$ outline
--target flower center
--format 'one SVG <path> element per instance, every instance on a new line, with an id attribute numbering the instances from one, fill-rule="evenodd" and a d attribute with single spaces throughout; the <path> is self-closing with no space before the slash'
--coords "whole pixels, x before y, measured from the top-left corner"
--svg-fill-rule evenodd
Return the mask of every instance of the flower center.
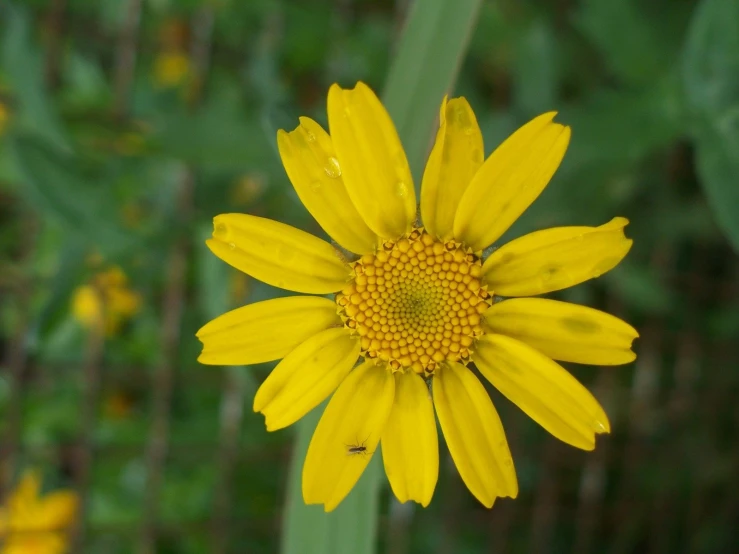
<path id="1" fill-rule="evenodd" d="M 407 236 L 397 241 L 386 241 L 376 254 L 364 256 L 352 265 L 356 278 L 338 294 L 336 300 L 345 326 L 359 334 L 364 357 L 384 359 L 394 371 L 411 369 L 420 374 L 429 375 L 445 360 L 467 363 L 474 339 L 482 334 L 480 316 L 490 305 L 491 297 L 480 281 L 481 260 L 457 243 L 450 241 L 443 243 L 436 240 L 421 228 L 416 228 Z"/>

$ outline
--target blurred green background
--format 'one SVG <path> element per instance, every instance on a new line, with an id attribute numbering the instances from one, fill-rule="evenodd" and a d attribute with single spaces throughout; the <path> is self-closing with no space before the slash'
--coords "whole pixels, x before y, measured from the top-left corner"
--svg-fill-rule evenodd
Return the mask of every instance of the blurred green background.
<path id="1" fill-rule="evenodd" d="M 48 488 L 77 488 L 85 499 L 85 521 L 75 553 L 269 553 L 279 551 L 286 507 L 294 429 L 268 434 L 250 407 L 254 391 L 271 367 L 225 368 L 199 366 L 196 329 L 229 308 L 286 293 L 244 277 L 215 258 L 204 245 L 214 214 L 243 211 L 277 219 L 321 235 L 322 231 L 299 202 L 280 164 L 275 142 L 277 128 L 293 129 L 300 114 L 325 122 L 325 98 L 331 82 L 351 86 L 359 79 L 382 91 L 410 3 L 402 0 L 29 0 L 0 3 L 0 470 L 4 495 L 24 467 L 42 468 Z M 552 184 L 505 238 L 553 225 L 599 225 L 618 215 L 629 217 L 634 247 L 622 266 L 603 277 L 555 296 L 614 312 L 640 329 L 636 363 L 616 368 L 571 367 L 607 408 L 613 429 L 590 454 L 555 441 L 496 392 L 491 392 L 507 431 L 520 482 L 520 498 L 501 500 L 488 512 L 464 488 L 443 445 L 439 486 L 429 509 L 397 504 L 382 481 L 374 551 L 392 553 L 731 552 L 739 545 L 739 259 L 730 245 L 739 246 L 739 2 L 735 0 L 502 0 L 481 3 L 452 94 L 469 98 L 485 136 L 486 154 L 528 118 L 553 108 L 574 131 L 569 151 Z"/>

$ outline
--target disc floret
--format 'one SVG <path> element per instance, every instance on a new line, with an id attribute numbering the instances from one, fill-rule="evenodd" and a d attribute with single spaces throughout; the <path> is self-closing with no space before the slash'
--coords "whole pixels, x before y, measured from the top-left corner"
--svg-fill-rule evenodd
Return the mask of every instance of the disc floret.
<path id="1" fill-rule="evenodd" d="M 445 361 L 467 362 L 475 339 L 482 335 L 481 316 L 491 303 L 491 296 L 480 280 L 482 266 L 480 258 L 457 242 L 437 240 L 421 228 L 416 228 L 397 241 L 385 241 L 375 254 L 367 254 L 353 264 L 354 279 L 337 295 L 336 300 L 345 326 L 360 336 L 362 353 L 365 357 L 383 359 L 393 371 L 411 370 L 429 376 Z"/>

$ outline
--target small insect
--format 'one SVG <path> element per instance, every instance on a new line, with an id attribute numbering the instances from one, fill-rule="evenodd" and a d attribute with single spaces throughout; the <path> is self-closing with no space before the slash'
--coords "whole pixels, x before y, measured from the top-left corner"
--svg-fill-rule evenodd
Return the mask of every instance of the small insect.
<path id="1" fill-rule="evenodd" d="M 367 439 L 366 439 L 360 443 L 355 444 L 351 444 L 345 445 L 347 449 L 347 455 L 359 455 L 364 456 L 373 454 L 367 451 L 366 443 Z"/>

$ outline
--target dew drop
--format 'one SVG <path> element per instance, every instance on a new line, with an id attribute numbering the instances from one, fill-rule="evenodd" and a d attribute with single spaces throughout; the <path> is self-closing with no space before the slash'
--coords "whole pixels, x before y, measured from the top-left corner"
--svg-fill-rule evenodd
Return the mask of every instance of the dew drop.
<path id="1" fill-rule="evenodd" d="M 229 247 L 231 250 L 235 250 L 236 246 L 235 243 L 231 242 L 229 243 Z"/>
<path id="2" fill-rule="evenodd" d="M 474 130 L 472 126 L 468 125 L 463 128 L 463 131 L 465 135 L 469 136 L 473 134 Z"/>
<path id="3" fill-rule="evenodd" d="M 223 223 L 219 223 L 215 225 L 214 233 L 213 231 L 214 236 L 225 236 L 227 233 L 227 228 L 225 224 Z"/>
<path id="4" fill-rule="evenodd" d="M 310 182 L 310 187 L 312 191 L 316 192 L 320 189 L 322 185 L 321 181 L 317 180 Z"/>
<path id="5" fill-rule="evenodd" d="M 316 137 L 312 132 L 308 131 L 307 131 L 305 137 L 306 135 L 306 141 L 310 143 L 314 142 L 316 141 Z"/>
<path id="6" fill-rule="evenodd" d="M 327 160 L 327 164 L 324 168 L 325 174 L 332 178 L 336 178 L 340 177 L 342 173 L 338 160 L 334 157 L 329 157 Z"/>
<path id="7" fill-rule="evenodd" d="M 596 430 L 598 433 L 602 433 L 606 432 L 606 427 L 602 422 L 598 421 L 595 424 Z"/>
<path id="8" fill-rule="evenodd" d="M 408 187 L 406 183 L 402 181 L 400 181 L 396 186 L 396 191 L 398 196 L 402 198 L 405 198 L 408 194 Z"/>

